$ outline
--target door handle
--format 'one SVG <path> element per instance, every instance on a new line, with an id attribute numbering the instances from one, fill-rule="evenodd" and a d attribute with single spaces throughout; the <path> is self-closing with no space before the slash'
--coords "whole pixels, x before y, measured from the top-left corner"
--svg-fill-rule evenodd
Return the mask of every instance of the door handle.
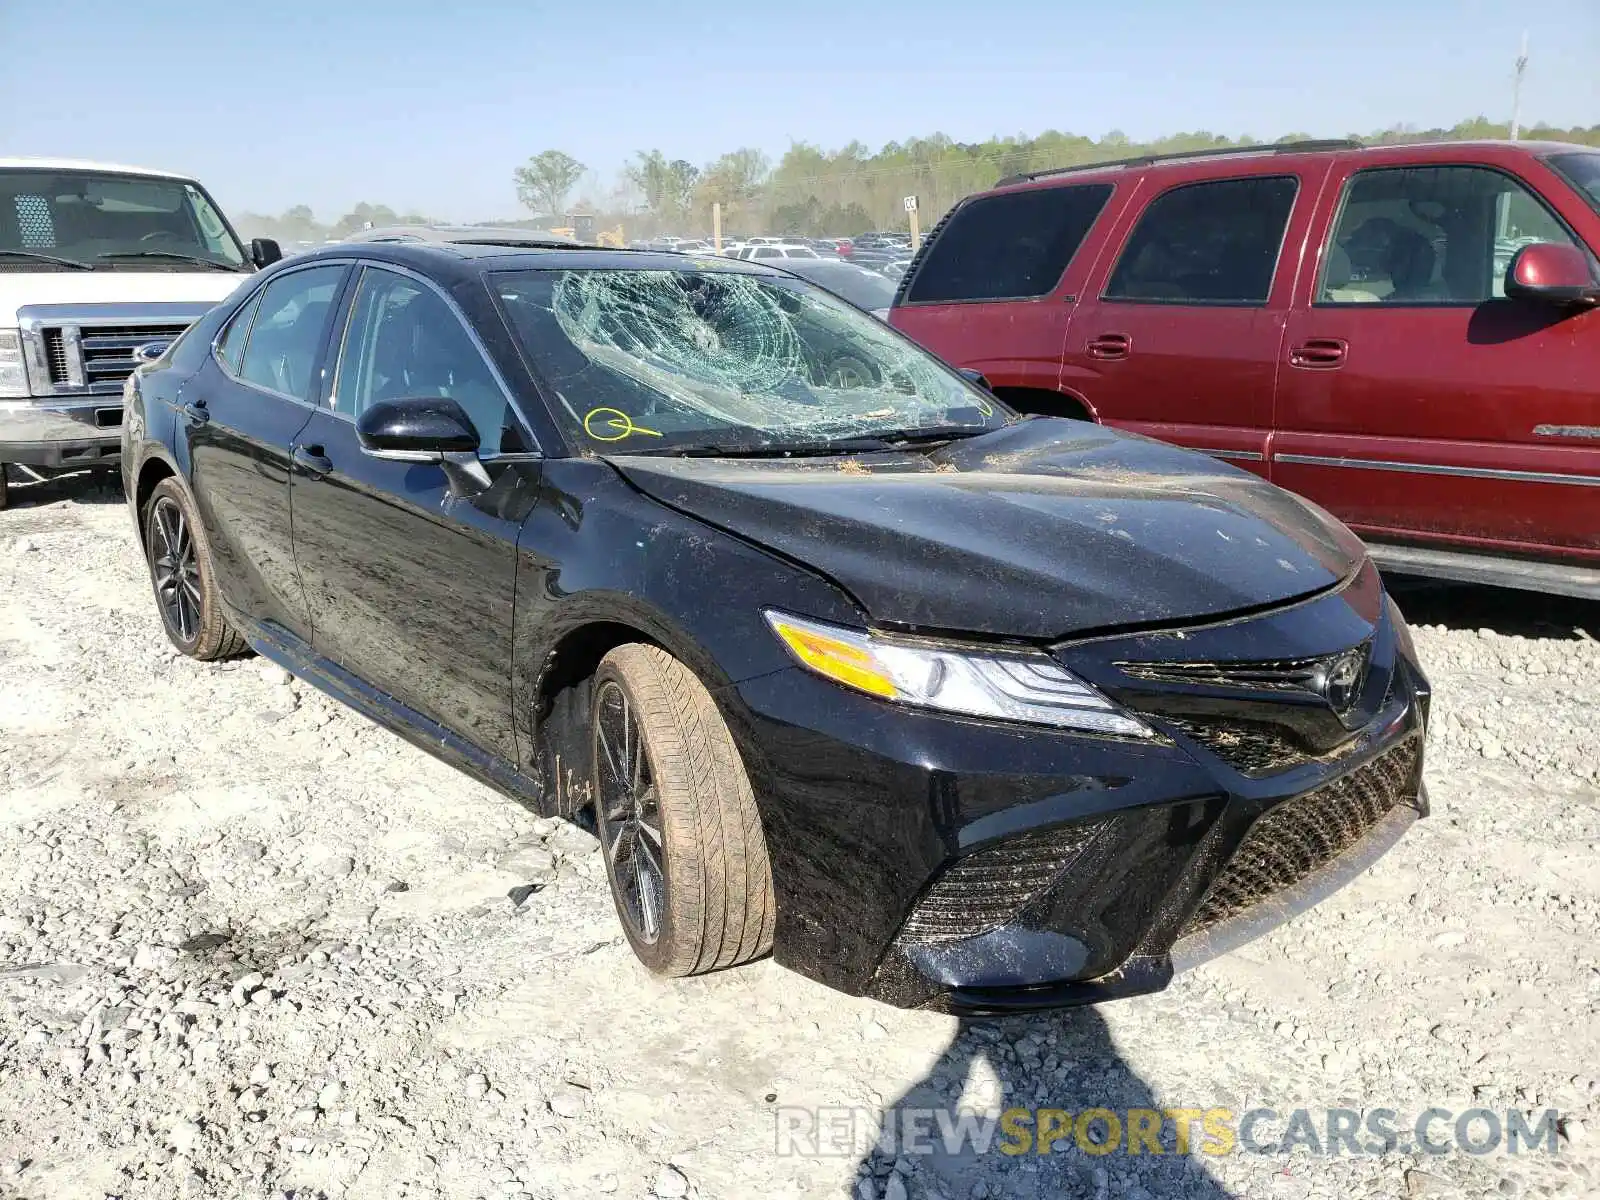
<path id="1" fill-rule="evenodd" d="M 1343 365 L 1347 357 L 1348 347 L 1346 340 L 1335 338 L 1312 338 L 1291 349 L 1289 360 L 1292 366 L 1307 369 L 1335 369 Z"/>
<path id="2" fill-rule="evenodd" d="M 332 460 L 322 453 L 322 446 L 310 446 L 296 445 L 292 451 L 292 460 L 302 473 L 314 479 L 322 477 L 333 469 Z"/>
<path id="3" fill-rule="evenodd" d="M 1087 344 L 1087 352 L 1090 357 L 1102 360 L 1118 360 L 1127 358 L 1131 350 L 1131 336 L 1120 333 L 1107 333 L 1091 338 Z"/>
<path id="4" fill-rule="evenodd" d="M 183 404 L 180 409 L 181 414 L 190 424 L 199 425 L 207 423 L 211 419 L 204 400 L 199 400 L 192 403 Z"/>

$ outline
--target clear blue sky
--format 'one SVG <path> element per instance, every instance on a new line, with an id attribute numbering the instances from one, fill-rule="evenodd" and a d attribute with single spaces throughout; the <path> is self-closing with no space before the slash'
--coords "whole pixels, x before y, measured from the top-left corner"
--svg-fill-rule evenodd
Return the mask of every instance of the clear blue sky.
<path id="1" fill-rule="evenodd" d="M 1029 0 L 717 5 L 616 0 L 574 0 L 561 4 L 483 0 L 280 0 L 260 5 L 211 0 L 0 0 L 0 154 L 65 154 L 163 166 L 199 175 L 229 210 L 277 211 L 303 201 L 329 220 L 363 198 L 456 219 L 515 215 L 511 169 L 542 148 L 564 148 L 610 181 L 633 150 L 655 147 L 698 163 L 745 144 L 777 157 L 796 139 L 834 148 L 857 138 L 873 146 L 939 130 L 961 141 L 1055 128 L 1097 136 L 1117 127 L 1135 138 L 1196 129 L 1269 138 L 1295 130 L 1330 136 L 1406 122 L 1433 127 L 1476 115 L 1509 118 L 1512 62 L 1524 27 L 1532 40 L 1523 117 L 1563 125 L 1600 123 L 1600 0 L 1343 0 L 1314 6 L 1265 0 L 1114 0 L 1106 5 Z"/>

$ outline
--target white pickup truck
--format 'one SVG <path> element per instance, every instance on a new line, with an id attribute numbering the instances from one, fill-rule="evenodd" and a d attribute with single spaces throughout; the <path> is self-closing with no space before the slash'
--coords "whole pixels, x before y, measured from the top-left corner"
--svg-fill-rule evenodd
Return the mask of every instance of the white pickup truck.
<path id="1" fill-rule="evenodd" d="M 0 158 L 0 507 L 6 506 L 8 463 L 25 478 L 118 462 L 123 382 L 138 364 L 158 357 L 185 328 L 241 283 L 242 277 L 282 256 L 277 244 L 263 238 L 245 246 L 199 183 L 182 176 L 139 168 L 54 159 Z"/>

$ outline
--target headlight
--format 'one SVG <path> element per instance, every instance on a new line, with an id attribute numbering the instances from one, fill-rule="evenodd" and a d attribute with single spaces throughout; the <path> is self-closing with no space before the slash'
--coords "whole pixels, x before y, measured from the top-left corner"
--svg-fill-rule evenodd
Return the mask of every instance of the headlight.
<path id="1" fill-rule="evenodd" d="M 943 712 L 1143 738 L 1159 736 L 1150 727 L 1116 707 L 1110 700 L 1044 655 L 1030 652 L 1002 653 L 890 638 L 767 610 L 765 619 L 800 665 L 839 684 L 888 700 Z"/>
<path id="2" fill-rule="evenodd" d="M 0 329 L 0 398 L 26 398 L 30 395 L 24 365 L 21 338 L 18 329 Z"/>

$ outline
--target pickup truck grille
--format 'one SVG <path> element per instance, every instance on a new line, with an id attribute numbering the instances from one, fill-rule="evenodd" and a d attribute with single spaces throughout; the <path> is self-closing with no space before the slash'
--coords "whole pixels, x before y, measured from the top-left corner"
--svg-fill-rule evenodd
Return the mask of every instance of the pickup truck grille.
<path id="1" fill-rule="evenodd" d="M 124 382 L 138 364 L 133 355 L 134 349 L 149 342 L 175 340 L 187 327 L 187 323 L 160 322 L 47 326 L 41 330 L 50 390 L 95 394 L 120 392 Z"/>

